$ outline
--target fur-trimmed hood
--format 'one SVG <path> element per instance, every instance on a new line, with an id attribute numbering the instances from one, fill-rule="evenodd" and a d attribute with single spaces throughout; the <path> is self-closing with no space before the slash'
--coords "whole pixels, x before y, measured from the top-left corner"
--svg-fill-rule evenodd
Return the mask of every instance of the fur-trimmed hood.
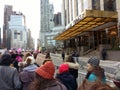
<path id="1" fill-rule="evenodd" d="M 76 69 L 80 68 L 79 67 L 79 64 L 78 63 L 66 62 L 65 63 L 69 65 L 69 68 Z"/>

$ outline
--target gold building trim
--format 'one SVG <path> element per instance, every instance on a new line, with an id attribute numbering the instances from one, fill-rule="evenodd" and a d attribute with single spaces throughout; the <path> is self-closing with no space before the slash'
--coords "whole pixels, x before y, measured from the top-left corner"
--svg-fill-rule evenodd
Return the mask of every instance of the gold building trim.
<path id="1" fill-rule="evenodd" d="M 69 39 L 80 34 L 81 33 L 85 31 L 88 31 L 92 29 L 107 23 L 110 22 L 117 22 L 118 17 L 118 13 L 114 11 L 106 11 L 92 10 L 87 10 L 83 12 L 82 15 L 77 18 L 77 19 L 73 21 L 74 24 L 64 31 L 55 37 L 53 38 L 56 40 L 64 40 Z"/>

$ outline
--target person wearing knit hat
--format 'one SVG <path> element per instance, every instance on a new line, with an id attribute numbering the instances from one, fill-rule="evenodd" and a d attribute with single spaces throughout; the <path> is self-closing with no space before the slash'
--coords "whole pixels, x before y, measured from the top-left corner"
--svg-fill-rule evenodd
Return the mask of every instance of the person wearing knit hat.
<path id="1" fill-rule="evenodd" d="M 60 82 L 54 78 L 55 68 L 55 67 L 52 61 L 46 61 L 46 62 L 36 69 L 35 71 L 36 75 L 35 73 L 35 79 L 31 84 L 31 86 L 29 90 L 67 90 L 67 88 Z"/>
<path id="2" fill-rule="evenodd" d="M 69 67 L 68 64 L 61 64 L 59 67 L 59 73 L 69 72 L 67 71 L 69 71 Z"/>
<path id="3" fill-rule="evenodd" d="M 99 63 L 100 65 L 100 60 L 97 58 L 93 57 L 89 59 L 87 65 L 87 72 L 88 70 L 86 77 L 88 81 L 93 82 L 97 80 L 97 79 L 101 79 L 99 80 L 103 83 L 106 83 L 106 78 L 104 73 L 104 69 L 100 67 Z"/>
<path id="4" fill-rule="evenodd" d="M 97 89 L 92 89 L 96 87 L 97 88 L 98 87 L 97 84 L 99 83 L 106 84 L 106 77 L 104 71 L 104 69 L 100 67 L 99 63 L 100 65 L 100 60 L 97 58 L 93 57 L 89 59 L 87 63 L 87 73 L 84 80 L 83 81 L 82 86 L 81 84 L 78 88 L 78 90 L 82 90 L 80 89 L 84 88 L 84 90 L 86 90 L 86 88 L 89 88 L 89 90 L 95 90 Z M 90 85 L 92 86 L 89 86 Z M 82 87 L 83 86 L 85 87 Z"/>
<path id="5" fill-rule="evenodd" d="M 55 68 L 54 64 L 50 61 L 48 61 L 46 62 L 38 68 L 37 68 L 35 72 L 39 75 L 46 79 L 53 79 L 53 77 L 55 72 Z"/>
<path id="6" fill-rule="evenodd" d="M 77 90 L 76 87 L 76 81 L 74 77 L 69 71 L 69 65 L 65 63 L 64 63 L 60 65 L 58 69 L 59 72 L 58 73 L 56 76 L 57 79 L 66 86 L 68 90 Z"/>
<path id="7" fill-rule="evenodd" d="M 32 56 L 28 56 L 24 62 L 21 62 L 25 65 L 22 67 L 22 71 L 20 73 L 20 78 L 23 84 L 23 89 L 21 90 L 29 90 L 30 83 L 34 80 L 35 76 L 35 70 L 38 68 L 37 65 L 34 64 L 35 62 L 34 58 Z"/>
<path id="8" fill-rule="evenodd" d="M 89 64 L 95 67 L 98 66 L 99 66 L 100 60 L 96 58 L 92 57 L 94 58 L 90 58 L 88 61 Z"/>

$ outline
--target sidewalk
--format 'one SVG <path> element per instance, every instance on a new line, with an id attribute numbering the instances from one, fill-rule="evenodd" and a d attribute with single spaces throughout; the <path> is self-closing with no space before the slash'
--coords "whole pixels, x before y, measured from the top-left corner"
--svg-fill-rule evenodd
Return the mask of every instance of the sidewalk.
<path id="1" fill-rule="evenodd" d="M 107 60 L 100 60 L 100 66 L 104 68 L 107 73 L 114 74 L 115 70 L 116 70 L 115 66 L 118 62 L 119 64 L 119 61 L 115 61 Z M 90 58 L 83 57 L 79 57 L 79 64 L 85 67 L 82 68 L 86 67 L 87 62 L 89 59 Z M 61 54 L 55 54 L 51 53 L 51 55 L 57 57 L 61 58 Z M 66 55 L 66 57 L 67 57 L 67 56 Z"/>

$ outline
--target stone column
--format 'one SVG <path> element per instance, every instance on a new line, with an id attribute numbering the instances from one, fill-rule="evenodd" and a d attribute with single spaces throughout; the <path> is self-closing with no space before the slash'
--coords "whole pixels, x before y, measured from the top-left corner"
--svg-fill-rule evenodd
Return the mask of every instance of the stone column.
<path id="1" fill-rule="evenodd" d="M 100 0 L 100 10 L 104 10 L 104 0 Z"/>

